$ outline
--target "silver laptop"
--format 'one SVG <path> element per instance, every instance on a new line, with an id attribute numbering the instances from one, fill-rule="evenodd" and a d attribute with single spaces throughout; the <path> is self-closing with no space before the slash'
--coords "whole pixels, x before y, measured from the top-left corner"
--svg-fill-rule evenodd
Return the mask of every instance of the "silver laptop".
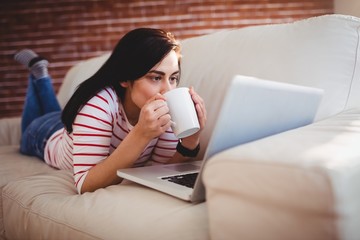
<path id="1" fill-rule="evenodd" d="M 258 79 L 256 78 L 237 75 L 234 78 L 227 91 L 204 156 L 203 161 L 196 161 L 177 164 L 159 165 L 125 169 L 121 169 L 116 172 L 118 176 L 171 195 L 187 201 L 196 202 L 200 202 L 205 200 L 205 189 L 201 177 L 201 172 L 207 160 L 215 154 L 229 148 L 285 131 L 303 126 L 312 123 L 314 119 L 324 91 L 319 89 L 301 86 Z M 188 176 L 193 182 L 187 183 Z"/>

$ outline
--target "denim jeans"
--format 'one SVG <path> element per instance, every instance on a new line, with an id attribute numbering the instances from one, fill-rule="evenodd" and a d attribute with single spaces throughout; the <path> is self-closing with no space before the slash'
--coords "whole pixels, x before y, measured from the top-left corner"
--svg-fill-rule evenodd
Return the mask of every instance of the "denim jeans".
<path id="1" fill-rule="evenodd" d="M 61 120 L 61 108 L 58 102 L 52 85 L 52 81 L 50 77 L 45 77 L 40 79 L 36 79 L 30 74 L 28 88 L 27 90 L 22 118 L 22 134 L 20 146 L 20 152 L 27 155 L 36 156 L 44 160 L 44 149 L 47 141 L 53 133 L 63 127 Z"/>

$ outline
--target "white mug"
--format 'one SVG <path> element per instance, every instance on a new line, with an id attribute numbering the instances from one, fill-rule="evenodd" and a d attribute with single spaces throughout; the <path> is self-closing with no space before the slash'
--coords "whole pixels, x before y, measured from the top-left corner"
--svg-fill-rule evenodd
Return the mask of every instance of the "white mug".
<path id="1" fill-rule="evenodd" d="M 195 108 L 194 103 L 189 92 L 189 88 L 184 87 L 180 87 L 167 92 L 163 95 L 165 96 L 172 122 L 171 127 L 177 138 L 184 138 L 188 136 L 192 135 L 198 131 L 199 131 L 200 127 L 197 115 Z"/>

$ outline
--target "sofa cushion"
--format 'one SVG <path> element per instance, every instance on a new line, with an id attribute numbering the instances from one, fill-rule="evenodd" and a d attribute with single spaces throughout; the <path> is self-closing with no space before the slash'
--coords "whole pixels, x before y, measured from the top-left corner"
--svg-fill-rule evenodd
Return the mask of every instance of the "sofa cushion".
<path id="1" fill-rule="evenodd" d="M 80 83 L 82 82 L 94 74 L 102 65 L 108 58 L 110 55 L 110 53 L 106 53 L 106 54 L 86 60 L 80 62 L 73 66 L 67 73 L 65 77 L 57 95 L 60 106 L 63 108 L 74 92 Z"/>
<path id="2" fill-rule="evenodd" d="M 8 183 L 12 181 L 20 179 L 23 177 L 34 175 L 46 172 L 51 172 L 55 170 L 47 165 L 42 161 L 34 157 L 30 157 L 19 154 L 19 145 L 9 145 L 7 146 L 0 146 L 0 195 L 1 197 L 3 187 Z M 0 239 L 4 238 L 4 233 L 3 212 L 2 201 L 0 197 Z"/>
<path id="3" fill-rule="evenodd" d="M 25 236 L 30 239 L 48 239 L 58 235 L 63 239 L 184 239 L 208 239 L 207 215 L 206 204 L 191 204 L 156 191 L 128 182 L 80 195 L 76 194 L 76 190 L 73 183 L 73 178 L 71 172 L 59 170 L 50 174 L 43 174 L 25 178 L 9 183 L 3 190 L 3 201 L 5 221 L 6 237 L 10 239 L 21 239 Z"/>
<path id="4" fill-rule="evenodd" d="M 359 33 L 360 19 L 339 15 L 325 15 L 291 23 L 250 27 L 239 29 L 223 31 L 199 37 L 187 39 L 182 42 L 182 62 L 181 85 L 193 86 L 203 98 L 206 104 L 208 116 L 207 127 L 202 135 L 202 146 L 206 146 L 215 122 L 225 92 L 234 75 L 245 75 L 270 80 L 314 87 L 324 89 L 325 93 L 316 120 L 320 120 L 349 108 L 360 107 L 360 96 L 357 92 L 360 88 Z"/>
<path id="5" fill-rule="evenodd" d="M 1 164 L 0 173 L 0 188 L 1 188 L 10 182 L 18 179 L 24 177 L 46 172 L 52 172 L 56 170 L 51 167 L 47 165 L 41 160 L 35 157 L 32 157 L 20 154 L 18 145 L 11 145 L 7 146 L 0 146 L 0 166 Z"/>
<path id="6" fill-rule="evenodd" d="M 360 136 L 360 108 L 346 111 L 336 116 L 315 123 L 311 125 L 286 132 L 230 149 L 217 155 L 209 161 L 205 168 L 204 179 L 207 191 L 207 201 L 209 212 L 209 224 L 211 235 L 215 239 L 339 239 L 357 239 L 360 235 L 360 210 L 359 206 L 360 192 L 359 184 L 360 180 L 360 154 L 359 150 Z"/>
<path id="7" fill-rule="evenodd" d="M 1 118 L 0 121 L 0 146 L 13 145 L 19 145 L 20 141 L 21 131 L 21 118 L 19 117 L 13 117 L 9 118 Z"/>

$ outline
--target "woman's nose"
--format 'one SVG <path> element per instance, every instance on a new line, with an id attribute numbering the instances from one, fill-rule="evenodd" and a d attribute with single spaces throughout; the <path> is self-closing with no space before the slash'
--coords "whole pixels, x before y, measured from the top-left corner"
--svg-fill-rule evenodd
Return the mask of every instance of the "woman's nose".
<path id="1" fill-rule="evenodd" d="M 167 80 L 163 82 L 161 92 L 162 94 L 168 92 L 170 89 L 171 91 L 171 85 L 169 81 Z"/>

